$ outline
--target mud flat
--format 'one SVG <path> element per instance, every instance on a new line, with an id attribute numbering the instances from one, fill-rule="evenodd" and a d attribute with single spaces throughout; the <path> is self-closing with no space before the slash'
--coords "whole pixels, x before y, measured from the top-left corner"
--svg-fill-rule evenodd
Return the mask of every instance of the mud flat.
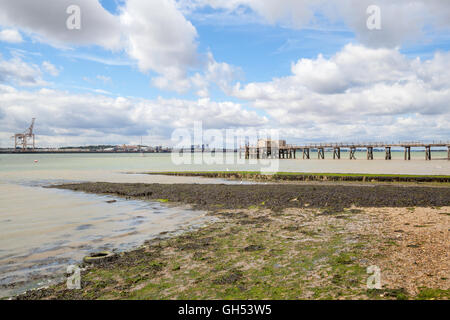
<path id="1" fill-rule="evenodd" d="M 56 186 L 60 188 L 86 192 L 112 194 L 128 198 L 147 199 L 170 203 L 181 203 L 208 210 L 209 214 L 219 218 L 204 228 L 176 236 L 163 234 L 135 250 L 118 254 L 99 264 L 86 266 L 82 274 L 82 290 L 67 290 L 65 283 L 20 295 L 18 299 L 281 299 L 450 299 L 449 260 L 450 188 L 385 186 L 275 185 L 191 185 L 84 183 Z M 366 268 L 373 265 L 381 269 L 382 289 L 368 289 Z"/>

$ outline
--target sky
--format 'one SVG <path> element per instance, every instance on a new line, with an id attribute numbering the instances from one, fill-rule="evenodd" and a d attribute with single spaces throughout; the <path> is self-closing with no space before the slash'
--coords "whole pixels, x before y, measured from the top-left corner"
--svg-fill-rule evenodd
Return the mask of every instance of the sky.
<path id="1" fill-rule="evenodd" d="M 450 1 L 446 0 L 114 0 L 0 0 L 0 147 L 13 147 L 12 134 L 25 131 L 34 116 L 37 147 L 47 147 L 110 144 L 138 144 L 141 140 L 148 145 L 173 145 L 171 138 L 176 129 L 191 129 L 197 121 L 206 129 L 278 130 L 279 136 L 290 143 L 337 142 L 450 141 Z"/>

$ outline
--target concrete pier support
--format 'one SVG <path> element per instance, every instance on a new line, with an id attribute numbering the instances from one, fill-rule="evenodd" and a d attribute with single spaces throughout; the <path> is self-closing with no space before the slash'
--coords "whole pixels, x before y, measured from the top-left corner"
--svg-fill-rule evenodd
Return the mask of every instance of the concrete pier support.
<path id="1" fill-rule="evenodd" d="M 425 159 L 427 160 L 431 160 L 431 146 L 426 146 L 425 149 Z"/>
<path id="2" fill-rule="evenodd" d="M 373 147 L 367 147 L 367 160 L 372 160 L 374 159 L 373 154 Z"/>
<path id="3" fill-rule="evenodd" d="M 341 151 L 340 153 L 340 148 L 338 147 L 334 148 L 333 149 L 333 159 L 340 159 L 341 154 L 340 156 Z"/>
<path id="4" fill-rule="evenodd" d="M 404 157 L 405 160 L 411 160 L 411 147 L 409 146 L 405 146 L 405 150 Z"/>
<path id="5" fill-rule="evenodd" d="M 391 148 L 392 147 L 385 147 L 385 160 L 390 160 L 392 159 Z"/>
<path id="6" fill-rule="evenodd" d="M 325 157 L 324 152 L 324 148 L 318 148 L 318 159 L 324 159 Z"/>
<path id="7" fill-rule="evenodd" d="M 349 154 L 350 161 L 351 160 L 356 160 L 356 156 L 355 155 L 356 151 L 356 147 L 350 147 Z"/>

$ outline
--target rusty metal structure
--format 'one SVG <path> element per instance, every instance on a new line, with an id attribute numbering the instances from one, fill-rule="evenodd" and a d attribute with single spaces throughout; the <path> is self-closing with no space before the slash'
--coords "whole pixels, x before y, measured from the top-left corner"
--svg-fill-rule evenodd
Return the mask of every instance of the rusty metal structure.
<path id="1" fill-rule="evenodd" d="M 31 147 L 32 150 L 35 150 L 35 135 L 33 131 L 35 120 L 35 118 L 32 118 L 32 120 L 31 124 L 28 129 L 24 132 L 15 134 L 12 138 L 14 138 L 15 142 L 15 149 L 20 148 L 24 151 Z"/>

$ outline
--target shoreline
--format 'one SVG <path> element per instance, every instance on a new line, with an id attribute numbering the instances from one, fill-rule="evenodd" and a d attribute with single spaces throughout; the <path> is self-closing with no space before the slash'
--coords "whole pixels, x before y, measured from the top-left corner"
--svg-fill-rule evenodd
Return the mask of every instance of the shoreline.
<path id="1" fill-rule="evenodd" d="M 449 188 L 417 187 L 401 193 L 401 187 L 381 186 L 332 186 L 258 185 L 237 186 L 221 185 L 181 185 L 174 189 L 174 185 L 142 184 L 85 183 L 53 186 L 77 191 L 112 194 L 126 198 L 151 199 L 174 205 L 182 203 L 207 210 L 209 215 L 221 218 L 199 230 L 172 237 L 166 235 L 146 242 L 142 247 L 115 255 L 110 261 L 91 266 L 82 272 L 82 290 L 67 290 L 64 284 L 27 292 L 15 299 L 243 299 L 449 299 L 448 262 L 439 260 L 448 254 L 448 229 L 450 211 Z M 369 289 L 365 288 L 366 266 L 378 263 L 382 265 L 385 281 L 383 289 Z M 358 195 L 357 189 L 362 190 L 356 199 L 369 201 L 364 207 L 346 198 L 346 194 Z M 334 198 L 344 199 L 335 205 L 325 205 L 318 200 Z M 252 195 L 261 193 L 274 199 L 266 202 Z M 302 195 L 307 202 L 292 196 L 292 191 Z M 396 252 L 403 253 L 395 261 L 391 261 Z M 385 201 L 379 202 L 378 195 L 383 196 Z M 408 261 L 406 265 L 397 262 Z M 410 264 L 417 267 L 410 270 Z M 437 234 L 434 240 L 429 237 Z"/>
<path id="2" fill-rule="evenodd" d="M 450 188 L 446 187 L 424 186 L 410 186 L 406 189 L 401 185 L 376 185 L 372 184 L 364 185 L 341 184 L 337 185 L 327 184 L 289 184 L 285 183 L 277 184 L 260 184 L 244 185 L 222 184 L 163 184 L 90 182 L 47 186 L 47 188 L 56 188 L 98 194 L 106 194 L 118 196 L 128 199 L 150 200 L 171 203 L 182 203 L 190 205 L 194 209 L 214 211 L 220 209 L 238 209 L 257 208 L 278 211 L 288 208 L 324 208 L 339 210 L 353 206 L 364 207 L 382 207 L 445 206 L 450 205 Z"/>
<path id="3" fill-rule="evenodd" d="M 184 176 L 212 178 L 221 178 L 233 180 L 241 180 L 281 182 L 311 182 L 315 181 L 324 182 L 345 182 L 386 183 L 414 183 L 418 184 L 425 183 L 435 183 L 450 184 L 450 175 L 411 175 L 389 174 L 339 173 L 319 173 L 297 172 L 280 172 L 272 174 L 265 174 L 255 171 L 183 171 L 181 172 L 143 172 L 143 174 L 156 175 L 162 174 L 172 176 Z"/>

